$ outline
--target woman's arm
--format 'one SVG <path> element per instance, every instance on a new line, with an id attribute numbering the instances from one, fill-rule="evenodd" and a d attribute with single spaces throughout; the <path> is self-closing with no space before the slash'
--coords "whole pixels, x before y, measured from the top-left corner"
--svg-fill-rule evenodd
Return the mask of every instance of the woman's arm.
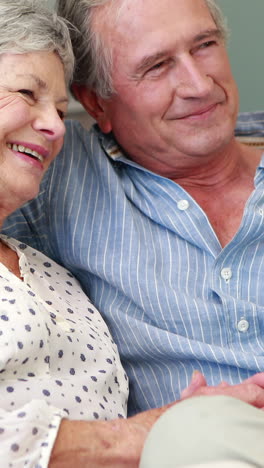
<path id="1" fill-rule="evenodd" d="M 121 419 L 109 421 L 77 421 L 63 420 L 60 426 L 57 438 L 51 456 L 49 468 L 99 468 L 103 467 L 112 468 L 134 468 L 138 467 L 141 453 L 147 435 L 152 426 L 164 411 L 171 406 L 171 404 L 157 409 L 149 410 L 127 419 Z"/>
<path id="2" fill-rule="evenodd" d="M 150 430 L 156 421 L 167 409 L 176 403 L 172 403 L 164 407 L 143 412 L 131 418 L 111 421 L 99 421 L 84 422 L 62 421 L 51 457 L 49 468 L 138 468 L 141 454 L 145 440 Z M 208 386 L 202 374 L 196 372 L 189 387 L 183 394 L 184 398 L 202 395 L 208 396 L 221 395 L 231 396 L 257 408 L 264 409 L 264 373 L 256 374 L 238 385 L 221 384 L 215 387 Z"/>

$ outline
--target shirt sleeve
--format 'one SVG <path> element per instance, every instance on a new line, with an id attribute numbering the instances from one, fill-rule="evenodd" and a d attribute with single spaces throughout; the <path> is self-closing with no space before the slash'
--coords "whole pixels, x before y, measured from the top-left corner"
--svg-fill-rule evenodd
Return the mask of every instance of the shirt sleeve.
<path id="1" fill-rule="evenodd" d="M 44 401 L 38 400 L 33 401 L 14 411 L 10 412 L 0 409 L 0 452 L 1 468 L 10 468 L 8 467 L 18 468 L 26 466 L 38 468 L 47 468 L 52 450 L 62 418 L 65 417 L 64 412 L 51 406 Z"/>
<path id="2" fill-rule="evenodd" d="M 47 172 L 42 181 L 42 189 L 39 195 L 35 199 L 31 200 L 13 213 L 5 220 L 4 225 L 0 232 L 11 236 L 29 245 L 38 250 L 43 250 L 43 245 L 45 245 L 48 236 L 47 229 L 48 224 L 46 208 L 48 204 L 46 200 L 47 187 L 49 180 Z"/>

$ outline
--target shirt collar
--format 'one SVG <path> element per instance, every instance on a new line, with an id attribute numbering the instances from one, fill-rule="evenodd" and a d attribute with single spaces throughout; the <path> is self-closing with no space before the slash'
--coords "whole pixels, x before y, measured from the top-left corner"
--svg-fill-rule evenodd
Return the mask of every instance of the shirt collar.
<path id="1" fill-rule="evenodd" d="M 142 166 L 136 163 L 124 155 L 122 148 L 118 144 L 115 139 L 113 133 L 103 134 L 97 124 L 95 124 L 94 128 L 101 142 L 103 148 L 111 160 L 115 162 L 121 162 L 140 169 L 146 172 L 154 173 L 148 170 Z M 264 169 L 264 151 L 258 167 L 260 169 Z"/>
<path id="2" fill-rule="evenodd" d="M 150 173 L 158 176 L 158 175 L 135 162 L 126 156 L 122 149 L 118 144 L 115 139 L 113 133 L 103 134 L 97 124 L 95 124 L 94 129 L 96 132 L 103 148 L 106 153 L 111 160 L 116 163 L 123 163 L 132 167 L 138 168 L 142 171 Z"/>

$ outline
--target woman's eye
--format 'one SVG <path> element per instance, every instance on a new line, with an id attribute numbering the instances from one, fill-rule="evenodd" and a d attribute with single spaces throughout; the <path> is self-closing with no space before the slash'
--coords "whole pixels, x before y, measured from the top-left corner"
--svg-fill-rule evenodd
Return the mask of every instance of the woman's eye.
<path id="1" fill-rule="evenodd" d="M 18 92 L 33 99 L 34 99 L 34 95 L 33 91 L 26 89 L 20 89 Z"/>
<path id="2" fill-rule="evenodd" d="M 58 109 L 57 112 L 61 120 L 64 120 L 65 118 L 65 112 Z"/>

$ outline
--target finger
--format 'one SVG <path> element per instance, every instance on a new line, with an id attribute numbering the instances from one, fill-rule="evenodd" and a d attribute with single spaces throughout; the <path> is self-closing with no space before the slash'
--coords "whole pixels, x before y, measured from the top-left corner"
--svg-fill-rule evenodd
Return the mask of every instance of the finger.
<path id="1" fill-rule="evenodd" d="M 224 381 L 223 381 L 216 387 L 221 388 L 225 388 L 230 386 L 230 384 Z"/>
<path id="2" fill-rule="evenodd" d="M 243 383 L 252 383 L 257 385 L 261 387 L 262 388 L 264 388 L 264 372 L 260 373 L 258 373 L 243 381 Z"/>
<path id="3" fill-rule="evenodd" d="M 187 398 L 193 395 L 194 391 L 195 392 L 202 387 L 208 386 L 205 378 L 200 372 L 196 370 L 193 374 L 192 377 L 191 381 L 188 387 L 185 388 L 182 392 L 180 398 L 183 399 Z"/>
<path id="4" fill-rule="evenodd" d="M 208 396 L 223 395 L 232 397 L 240 400 L 253 406 L 257 408 L 264 408 L 264 391 L 261 387 L 256 384 L 252 383 L 242 383 L 237 385 L 224 387 L 219 386 L 217 387 L 202 387 L 192 394 L 192 396 Z"/>

